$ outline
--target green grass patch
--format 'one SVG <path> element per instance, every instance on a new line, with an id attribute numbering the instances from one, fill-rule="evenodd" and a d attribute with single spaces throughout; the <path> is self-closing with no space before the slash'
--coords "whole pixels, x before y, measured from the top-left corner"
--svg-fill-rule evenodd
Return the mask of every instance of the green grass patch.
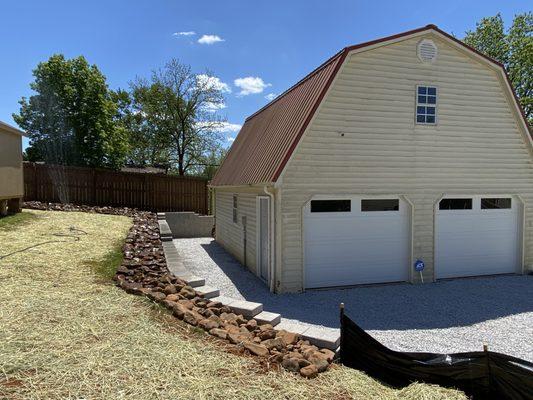
<path id="1" fill-rule="evenodd" d="M 112 250 L 107 253 L 103 258 L 96 260 L 91 260 L 86 264 L 93 269 L 97 276 L 105 281 L 111 281 L 116 273 L 117 269 L 121 264 L 123 260 L 123 255 L 122 250 L 123 242 L 122 240 L 115 243 Z"/>
<path id="2" fill-rule="evenodd" d="M 23 211 L 23 212 L 3 217 L 0 217 L 0 230 L 7 230 L 24 225 L 38 218 L 39 217 L 35 214 L 27 211 Z"/>

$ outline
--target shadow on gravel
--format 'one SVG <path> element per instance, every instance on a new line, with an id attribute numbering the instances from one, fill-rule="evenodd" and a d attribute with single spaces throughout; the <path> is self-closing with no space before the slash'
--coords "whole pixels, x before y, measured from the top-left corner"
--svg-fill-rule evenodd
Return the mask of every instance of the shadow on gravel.
<path id="1" fill-rule="evenodd" d="M 351 317 L 365 330 L 395 330 L 432 329 L 467 326 L 484 321 L 526 312 L 533 312 L 533 302 L 531 298 L 533 291 L 533 276 L 506 276 L 460 279 L 423 285 L 398 284 L 323 290 L 314 290 L 299 294 L 271 294 L 262 280 L 250 272 L 213 240 L 208 244 L 201 245 L 212 260 L 223 272 L 246 300 L 264 303 L 264 310 L 280 313 L 285 318 L 331 327 L 339 327 L 339 303 L 344 302 L 350 310 Z"/>

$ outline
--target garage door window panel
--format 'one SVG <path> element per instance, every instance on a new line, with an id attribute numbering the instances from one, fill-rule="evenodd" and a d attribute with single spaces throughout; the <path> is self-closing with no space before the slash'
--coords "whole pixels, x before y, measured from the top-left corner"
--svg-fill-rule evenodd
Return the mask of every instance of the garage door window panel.
<path id="1" fill-rule="evenodd" d="M 472 210 L 472 202 L 473 204 L 472 198 L 448 198 L 442 199 L 439 203 L 439 210 Z"/>
<path id="2" fill-rule="evenodd" d="M 481 209 L 485 210 L 504 209 L 511 209 L 512 205 L 512 199 L 510 198 L 482 198 L 481 201 Z"/>
<path id="3" fill-rule="evenodd" d="M 390 211 L 399 211 L 399 199 L 363 199 L 361 202 L 361 212 L 369 212 Z"/>
<path id="4" fill-rule="evenodd" d="M 351 212 L 351 200 L 311 200 L 311 213 L 318 213 L 339 212 Z"/>

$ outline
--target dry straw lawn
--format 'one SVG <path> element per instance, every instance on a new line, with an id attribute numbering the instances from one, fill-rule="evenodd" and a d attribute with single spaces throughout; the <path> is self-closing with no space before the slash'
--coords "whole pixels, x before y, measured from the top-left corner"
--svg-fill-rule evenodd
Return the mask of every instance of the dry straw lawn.
<path id="1" fill-rule="evenodd" d="M 0 220 L 0 257 L 42 242 L 53 241 L 0 259 L 0 399 L 295 399 L 341 399 L 350 398 L 370 400 L 405 399 L 466 399 L 461 393 L 428 385 L 414 384 L 402 390 L 391 389 L 355 370 L 338 367 L 309 382 L 287 372 L 267 371 L 253 358 L 236 355 L 224 350 L 223 345 L 198 330 L 191 329 L 145 299 L 127 294 L 103 279 L 101 263 L 116 262 L 119 243 L 124 238 L 131 223 L 127 217 L 76 213 L 31 211 L 25 210 L 22 215 Z M 79 235 L 79 240 L 72 236 L 53 235 Z"/>

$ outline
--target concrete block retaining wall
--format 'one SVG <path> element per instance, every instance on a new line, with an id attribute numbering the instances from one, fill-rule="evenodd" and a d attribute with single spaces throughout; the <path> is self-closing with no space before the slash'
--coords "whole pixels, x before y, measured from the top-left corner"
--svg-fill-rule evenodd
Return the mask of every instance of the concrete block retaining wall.
<path id="1" fill-rule="evenodd" d="M 209 215 L 202 215 L 192 212 L 164 212 L 164 218 L 168 224 L 174 238 L 211 237 L 214 225 L 214 217 Z"/>

